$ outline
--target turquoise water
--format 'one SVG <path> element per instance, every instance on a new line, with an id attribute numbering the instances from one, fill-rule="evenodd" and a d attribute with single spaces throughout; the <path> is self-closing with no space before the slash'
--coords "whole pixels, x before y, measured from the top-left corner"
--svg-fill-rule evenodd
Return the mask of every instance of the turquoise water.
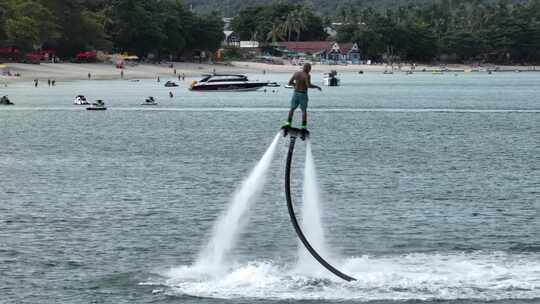
<path id="1" fill-rule="evenodd" d="M 187 91 L 188 80 L 173 91 L 175 98 L 167 97 L 170 90 L 152 80 L 59 82 L 55 88 L 19 83 L 0 90 L 0 95 L 8 95 L 16 105 L 0 109 L 0 303 L 290 303 L 366 302 L 379 303 L 534 303 L 540 300 L 540 85 L 540 73 L 381 75 L 342 74 L 343 86 L 310 93 L 310 124 L 313 152 L 319 176 L 324 229 L 337 267 L 359 279 L 353 283 L 344 283 L 322 272 L 315 274 L 295 271 L 298 241 L 289 222 L 283 194 L 283 166 L 288 143 L 281 141 L 265 190 L 250 213 L 249 222 L 228 262 L 229 271 L 216 279 L 197 274 L 192 266 L 220 212 L 226 209 L 233 191 L 263 154 L 285 117 L 291 91 L 281 88 L 264 92 L 206 94 Z M 70 103 L 76 94 L 106 101 L 109 111 L 89 112 Z M 296 202 L 300 201 L 304 145 L 299 144 L 294 174 Z M 255 79 L 286 82 L 289 75 L 248 75 Z M 155 96 L 160 105 L 152 109 L 139 106 L 146 96 Z"/>

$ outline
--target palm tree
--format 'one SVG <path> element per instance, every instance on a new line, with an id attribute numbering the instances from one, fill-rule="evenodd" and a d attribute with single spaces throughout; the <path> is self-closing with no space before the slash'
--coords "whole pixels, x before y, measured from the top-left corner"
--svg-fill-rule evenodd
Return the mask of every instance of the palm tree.
<path id="1" fill-rule="evenodd" d="M 295 29 L 295 19 L 294 12 L 292 12 L 288 14 L 281 26 L 282 30 L 282 32 L 287 34 L 287 41 L 290 41 L 291 39 L 291 34 Z"/>
<path id="2" fill-rule="evenodd" d="M 297 41 L 301 40 L 300 39 L 301 32 L 305 30 L 306 29 L 305 18 L 305 11 L 302 7 L 301 9 L 298 9 L 294 15 L 295 15 L 295 22 L 294 27 L 295 31 L 297 34 Z"/>
<path id="3" fill-rule="evenodd" d="M 273 45 L 276 45 L 279 40 L 283 40 L 284 39 L 283 32 L 281 26 L 276 23 L 278 22 L 273 22 L 272 24 L 272 28 L 270 32 L 268 32 L 266 41 L 271 41 Z"/>

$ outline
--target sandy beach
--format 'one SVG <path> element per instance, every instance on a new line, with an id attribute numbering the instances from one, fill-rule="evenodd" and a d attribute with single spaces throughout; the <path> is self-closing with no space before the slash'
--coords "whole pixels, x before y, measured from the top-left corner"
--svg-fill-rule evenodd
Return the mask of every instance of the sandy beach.
<path id="1" fill-rule="evenodd" d="M 95 80 L 121 79 L 121 70 L 111 64 L 99 63 L 78 64 L 74 63 L 50 63 L 34 64 L 6 63 L 2 75 L 8 70 L 13 75 L 19 74 L 21 76 L 0 76 L 0 83 L 8 84 L 12 82 L 54 79 L 58 81 L 81 80 L 88 79 L 88 73 Z M 197 77 L 203 74 L 212 72 L 221 73 L 290 73 L 298 70 L 300 66 L 290 65 L 276 65 L 252 62 L 235 61 L 227 64 L 174 63 L 173 69 L 170 65 L 148 64 L 142 64 L 131 66 L 127 66 L 123 69 L 124 73 L 124 79 L 144 79 L 160 77 L 175 77 L 174 69 L 178 75 L 184 74 L 188 77 Z M 333 70 L 340 72 L 382 72 L 391 68 L 386 65 L 329 65 L 313 64 L 313 73 L 324 73 Z M 537 67 L 487 65 L 479 67 L 472 67 L 468 65 L 454 65 L 443 66 L 453 72 L 484 71 L 498 67 L 502 71 L 540 71 Z M 434 71 L 441 70 L 442 66 L 416 65 L 416 71 Z M 403 72 L 408 71 L 410 66 L 404 65 L 401 70 Z M 399 72 L 398 66 L 394 64 L 394 71 Z"/>
<path id="2" fill-rule="evenodd" d="M 160 77 L 170 77 L 175 76 L 174 71 L 176 69 L 176 75 L 180 75 L 184 74 L 188 77 L 193 76 L 198 76 L 205 73 L 220 72 L 248 73 L 254 71 L 251 69 L 219 64 L 174 63 L 173 69 L 169 65 L 149 64 L 140 64 L 132 66 L 125 66 L 124 69 L 118 69 L 115 65 L 103 63 L 88 63 L 84 64 L 68 63 L 51 63 L 33 64 L 7 63 L 5 65 L 12 75 L 18 74 L 21 76 L 0 76 L 0 81 L 6 83 L 22 81 L 32 81 L 35 79 L 43 80 L 52 79 L 65 81 L 74 80 L 83 80 L 88 79 L 89 72 L 92 80 L 103 80 L 120 79 L 122 70 L 124 79 L 144 79 Z"/>

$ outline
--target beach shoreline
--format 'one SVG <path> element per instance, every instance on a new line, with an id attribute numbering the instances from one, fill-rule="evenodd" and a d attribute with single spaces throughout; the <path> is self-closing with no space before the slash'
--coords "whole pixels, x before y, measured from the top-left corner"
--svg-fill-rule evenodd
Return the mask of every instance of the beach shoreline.
<path id="1" fill-rule="evenodd" d="M 51 80 L 62 81 L 88 80 L 88 73 L 91 80 L 108 80 L 123 79 L 127 80 L 140 79 L 150 79 L 160 77 L 167 77 L 171 78 L 183 75 L 187 77 L 198 77 L 203 74 L 214 73 L 234 73 L 242 74 L 257 73 L 293 73 L 301 68 L 295 64 L 277 65 L 262 63 L 242 61 L 234 61 L 227 64 L 205 64 L 178 62 L 174 63 L 172 68 L 167 64 L 140 64 L 119 69 L 114 64 L 98 63 L 86 63 L 82 64 L 72 63 L 48 63 L 36 64 L 6 63 L 3 71 L 8 70 L 13 75 L 19 74 L 21 76 L 0 76 L 0 83 L 5 84 L 38 80 L 43 81 Z M 312 73 L 327 73 L 335 69 L 338 73 L 355 72 L 379 72 L 390 71 L 391 67 L 385 64 L 373 65 L 331 65 L 313 64 Z M 530 66 L 507 66 L 485 65 L 478 67 L 460 64 L 444 65 L 448 72 L 486 72 L 497 68 L 501 71 L 510 72 L 524 72 L 533 71 L 540 72 L 540 67 Z M 442 70 L 441 65 L 416 65 L 415 72 L 433 72 Z M 394 65 L 394 73 L 410 71 L 410 65 L 403 65 L 400 71 L 398 65 Z"/>

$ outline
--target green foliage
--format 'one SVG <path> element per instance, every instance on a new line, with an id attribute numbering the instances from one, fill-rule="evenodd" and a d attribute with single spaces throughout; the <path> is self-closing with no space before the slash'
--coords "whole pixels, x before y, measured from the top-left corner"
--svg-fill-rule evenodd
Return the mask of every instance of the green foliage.
<path id="1" fill-rule="evenodd" d="M 237 60 L 242 58 L 242 54 L 240 53 L 240 49 L 236 47 L 225 47 L 222 53 L 223 59 L 228 60 Z"/>
<path id="2" fill-rule="evenodd" d="M 372 59 L 431 61 L 449 59 L 455 61 L 486 61 L 506 63 L 525 63 L 540 62 L 540 0 L 337 0 L 333 1 L 311 0 L 303 2 L 296 0 L 254 1 L 236 0 L 185 0 L 197 9 L 205 7 L 205 12 L 220 11 L 197 16 L 180 0 L 0 0 L 0 46 L 9 45 L 28 51 L 43 47 L 56 48 L 61 56 L 74 56 L 77 52 L 95 49 L 109 51 L 130 52 L 143 56 L 153 54 L 159 57 L 179 56 L 201 50 L 213 52 L 220 47 L 223 36 L 221 15 L 229 16 L 236 15 L 232 23 L 232 29 L 239 34 L 242 40 L 256 40 L 269 45 L 281 41 L 299 41 L 322 40 L 327 38 L 324 28 L 332 22 L 339 22 L 337 41 L 358 42 L 363 56 Z"/>
<path id="3" fill-rule="evenodd" d="M 197 17 L 194 24 L 193 37 L 196 37 L 193 46 L 195 49 L 212 51 L 213 52 L 220 48 L 221 44 L 225 37 L 224 38 L 223 28 L 224 26 L 221 15 L 216 12 L 215 12 Z"/>
<path id="4" fill-rule="evenodd" d="M 484 61 L 505 63 L 540 62 L 539 50 L 540 46 L 540 19 L 539 15 L 540 1 L 534 0 L 524 4 L 510 4 L 504 1 L 493 4 L 484 1 L 442 0 L 429 5 L 401 7 L 380 12 L 369 8 L 359 11 L 341 11 L 336 18 L 343 23 L 338 29 L 337 40 L 358 42 L 363 54 L 369 58 L 377 60 L 388 59 L 426 61 L 437 60 L 466 61 Z"/>
<path id="5" fill-rule="evenodd" d="M 270 41 L 274 43 L 278 41 L 296 41 L 300 40 L 304 41 L 311 40 L 324 40 L 327 36 L 324 30 L 322 17 L 314 14 L 312 10 L 300 5 L 277 3 L 278 4 L 254 6 L 241 11 L 232 21 L 232 29 L 238 34 L 242 40 L 255 40 L 261 42 Z"/>
<path id="6" fill-rule="evenodd" d="M 94 50 L 129 52 L 144 56 L 151 53 L 158 56 L 179 56 L 191 50 L 215 51 L 219 48 L 223 38 L 223 23 L 220 14 L 196 15 L 189 11 L 181 0 L 14 0 L 0 0 L 0 45 L 16 46 L 24 51 L 28 51 L 44 47 L 57 49 L 60 56 L 73 56 L 81 51 Z"/>
<path id="7" fill-rule="evenodd" d="M 57 38 L 59 35 L 55 21 L 55 18 L 50 10 L 37 1 L 27 0 L 15 0 L 8 3 L 7 9 L 4 14 L 6 15 L 5 28 L 5 34 L 7 39 L 19 45 L 24 49 L 29 50 L 40 47 L 47 41 Z"/>
<path id="8" fill-rule="evenodd" d="M 6 32 L 5 27 L 6 29 L 6 23 L 8 16 L 8 12 L 9 8 L 8 4 L 8 0 L 0 0 L 0 41 L 5 40 L 6 38 Z"/>

